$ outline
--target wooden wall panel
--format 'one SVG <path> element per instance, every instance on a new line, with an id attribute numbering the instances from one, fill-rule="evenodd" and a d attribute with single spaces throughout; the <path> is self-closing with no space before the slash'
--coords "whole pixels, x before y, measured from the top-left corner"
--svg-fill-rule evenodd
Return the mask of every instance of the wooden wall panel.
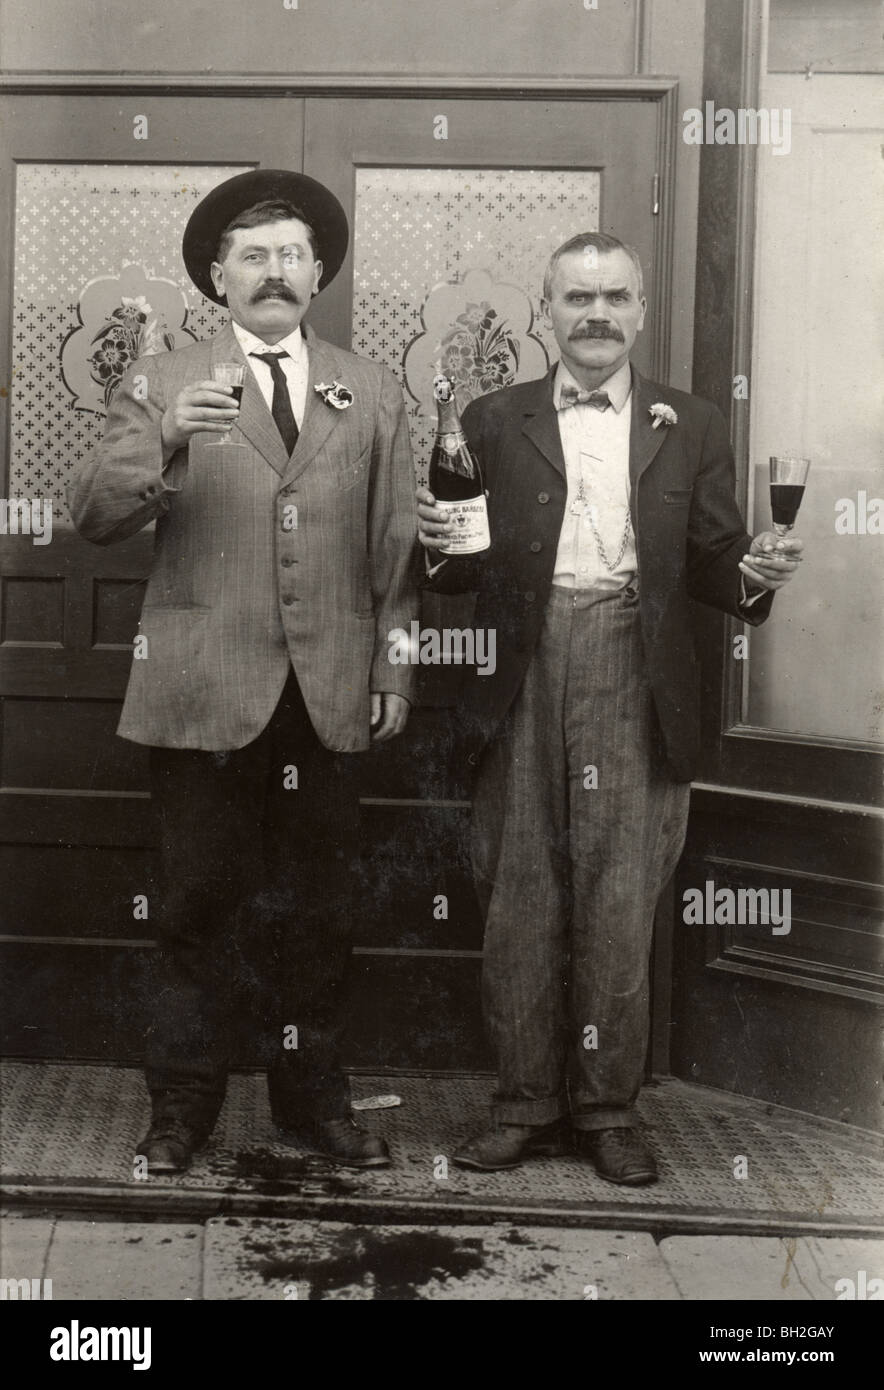
<path id="1" fill-rule="evenodd" d="M 0 879 L 5 884 L 0 912 L 0 932 L 32 939 L 50 937 L 59 938 L 138 940 L 153 937 L 152 921 L 135 920 L 133 901 L 136 895 L 147 895 L 149 902 L 154 896 L 156 867 L 154 854 L 144 849 L 87 845 L 30 844 L 0 846 Z M 82 903 L 89 903 L 89 912 L 81 911 Z"/>
<path id="2" fill-rule="evenodd" d="M 38 24 L 29 0 L 5 0 L 3 11 L 4 65 L 7 71 L 21 73 L 181 74 L 283 76 L 293 80 L 314 74 L 435 73 L 503 76 L 626 73 L 633 68 L 639 0 L 603 0 L 592 10 L 577 2 L 556 16 L 536 0 L 493 0 L 478 7 L 475 0 L 450 0 L 442 7 L 433 0 L 389 0 L 384 4 L 358 4 L 351 0 L 325 0 L 319 5 L 303 0 L 286 9 L 282 0 L 248 6 L 236 0 L 190 0 L 183 6 L 164 0 L 149 9 L 137 0 L 118 0 L 111 11 L 101 0 L 81 0 L 74 11 L 62 0 L 41 0 Z"/>
<path id="3" fill-rule="evenodd" d="M 0 644 L 7 645 L 21 643 L 60 646 L 64 645 L 64 580 L 47 577 L 30 577 L 9 575 L 0 580 Z"/>
<path id="4" fill-rule="evenodd" d="M 880 1020 L 884 1001 L 884 896 L 880 884 L 880 822 L 825 806 L 807 807 L 709 789 L 695 791 L 687 845 L 676 876 L 671 1060 L 673 1072 L 690 1080 L 873 1129 L 881 1126 Z M 778 936 L 763 926 L 694 925 L 683 922 L 685 893 L 710 881 L 718 888 L 765 887 L 791 891 L 791 931 Z"/>
<path id="5" fill-rule="evenodd" d="M 98 944 L 87 946 L 17 942 L 4 947 L 3 1006 L 0 1015 L 0 1051 L 7 1056 L 52 1059 L 76 1059 L 135 1065 L 141 1063 L 155 980 L 153 970 L 154 951 L 150 947 Z M 478 958 L 435 959 L 421 954 L 389 956 L 355 953 L 349 983 L 348 1034 L 344 1055 L 345 1065 L 367 1069 L 489 1070 L 490 1061 L 481 1025 Z M 237 1066 L 256 1065 L 252 1009 L 237 1008 L 231 1027 L 231 1043 Z M 65 990 L 58 989 L 60 975 L 65 979 Z"/>

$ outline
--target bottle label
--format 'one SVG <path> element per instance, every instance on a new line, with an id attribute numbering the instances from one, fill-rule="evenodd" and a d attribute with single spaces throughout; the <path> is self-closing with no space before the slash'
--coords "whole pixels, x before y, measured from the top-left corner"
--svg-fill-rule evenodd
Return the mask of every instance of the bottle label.
<path id="1" fill-rule="evenodd" d="M 437 507 L 445 512 L 447 519 L 455 525 L 456 530 L 445 548 L 439 550 L 442 555 L 464 555 L 478 552 L 488 548 L 490 541 L 486 498 L 481 494 L 473 498 L 458 502 L 449 502 L 437 501 Z"/>

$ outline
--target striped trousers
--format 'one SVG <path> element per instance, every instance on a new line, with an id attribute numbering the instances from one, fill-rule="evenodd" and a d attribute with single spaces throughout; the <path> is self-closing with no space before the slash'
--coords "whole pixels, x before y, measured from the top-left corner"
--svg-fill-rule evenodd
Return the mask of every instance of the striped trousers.
<path id="1" fill-rule="evenodd" d="M 540 639 L 516 702 L 480 765 L 473 801 L 473 868 L 485 919 L 483 1004 L 499 1074 L 493 1114 L 502 1123 L 545 1125 L 571 1113 L 576 1128 L 597 1129 L 633 1125 L 633 1107 L 642 1081 L 649 1029 L 649 962 L 655 904 L 680 855 L 686 831 L 690 784 L 675 782 L 666 766 L 643 657 L 637 591 L 631 586 L 614 592 L 553 588 Z"/>

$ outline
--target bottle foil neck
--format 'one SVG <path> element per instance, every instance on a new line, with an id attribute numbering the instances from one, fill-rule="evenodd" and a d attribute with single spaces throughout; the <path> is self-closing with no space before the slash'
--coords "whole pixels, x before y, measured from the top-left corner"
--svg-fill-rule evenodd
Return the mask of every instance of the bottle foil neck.
<path id="1" fill-rule="evenodd" d="M 463 431 L 454 396 L 448 401 L 436 401 L 437 413 L 437 431 L 440 436 L 444 434 L 459 434 L 463 439 Z"/>

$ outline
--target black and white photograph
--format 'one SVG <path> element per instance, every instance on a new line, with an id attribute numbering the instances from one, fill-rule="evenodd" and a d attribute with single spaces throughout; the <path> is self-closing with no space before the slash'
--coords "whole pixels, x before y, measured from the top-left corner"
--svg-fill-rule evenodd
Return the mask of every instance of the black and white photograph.
<path id="1" fill-rule="evenodd" d="M 1 864 L 0 1298 L 25 1369 L 117 1362 L 122 1371 L 179 1368 L 183 1305 L 316 1301 L 589 1302 L 596 1344 L 651 1370 L 669 1343 L 674 1368 L 720 1363 L 851 1366 L 872 1316 L 832 1305 L 884 1300 L 884 1138 L 881 1031 L 884 996 L 884 531 L 882 306 L 884 17 L 878 0 L 123 0 L 0 0 L 0 850 Z M 209 1325 L 289 1340 L 294 1316 L 218 1309 Z"/>

